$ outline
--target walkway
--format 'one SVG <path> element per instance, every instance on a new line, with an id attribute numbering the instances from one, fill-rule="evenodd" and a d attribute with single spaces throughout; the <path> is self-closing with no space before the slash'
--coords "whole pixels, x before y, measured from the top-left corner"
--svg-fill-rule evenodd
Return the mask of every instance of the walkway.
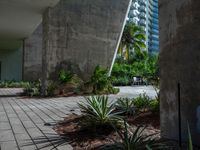
<path id="1" fill-rule="evenodd" d="M 67 114 L 74 113 L 81 113 L 77 109 L 76 103 L 83 98 L 79 97 L 63 98 L 39 99 L 31 99 L 12 97 L 8 97 L 2 98 L 1 96 L 0 101 L 0 140 L 1 150 L 29 150 L 40 149 L 49 150 L 53 148 L 60 150 L 72 150 L 71 146 L 67 145 L 62 145 L 55 148 L 58 144 L 62 144 L 63 140 L 55 133 L 52 127 L 57 122 L 63 119 Z"/>
<path id="2" fill-rule="evenodd" d="M 73 113 L 80 114 L 76 103 L 84 99 L 81 97 L 55 98 L 41 99 L 25 98 L 14 96 L 22 90 L 18 89 L 0 89 L 0 142 L 1 150 L 28 150 L 41 149 L 48 150 L 52 149 L 61 150 L 70 150 L 73 148 L 64 142 L 65 140 L 58 136 L 52 128 L 57 122 L 62 120 L 67 115 Z M 122 87 L 119 94 L 114 96 L 110 96 L 111 99 L 116 99 L 116 97 L 131 97 L 136 96 L 140 93 L 137 92 L 148 92 L 146 93 L 154 95 L 153 92 L 152 87 Z M 61 146 L 55 147 L 60 144 Z"/>

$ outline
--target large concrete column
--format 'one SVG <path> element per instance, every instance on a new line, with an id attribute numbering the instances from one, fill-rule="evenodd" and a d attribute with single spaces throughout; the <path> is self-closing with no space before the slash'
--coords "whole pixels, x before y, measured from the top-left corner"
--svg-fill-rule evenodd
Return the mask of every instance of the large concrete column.
<path id="1" fill-rule="evenodd" d="M 161 84 L 161 128 L 161 135 L 166 138 L 174 139 L 178 140 L 178 111 L 177 88 L 177 84 L 179 81 L 181 88 L 181 112 L 182 120 L 181 118 L 182 128 L 182 136 L 183 140 L 187 140 L 187 121 L 189 123 L 191 130 L 194 143 L 200 145 L 200 9 L 200 0 L 159 0 L 160 16 L 160 46 L 161 52 L 160 52 Z"/>
<path id="2" fill-rule="evenodd" d="M 51 42 L 53 42 L 51 36 L 51 25 L 50 21 L 51 19 L 51 15 L 50 10 L 51 12 L 52 8 L 49 8 L 44 12 L 43 17 L 43 21 L 42 26 L 43 30 L 42 30 L 43 35 L 42 46 L 42 95 L 45 96 L 47 91 L 46 90 L 48 85 L 48 81 L 50 77 L 50 65 L 52 62 L 51 58 L 52 54 L 52 52 L 54 52 L 52 47 L 51 46 Z"/>
<path id="3" fill-rule="evenodd" d="M 61 0 L 59 4 L 54 8 L 49 10 L 49 12 L 44 15 L 43 22 L 44 45 L 43 54 L 43 72 L 47 71 L 46 75 L 48 79 L 53 79 L 57 73 L 59 68 L 63 65 L 67 65 L 71 64 L 73 65 L 72 69 L 84 79 L 86 80 L 90 77 L 94 70 L 97 65 L 101 65 L 106 67 L 110 69 L 114 58 L 123 29 L 127 15 L 128 9 L 130 5 L 131 0 L 65 0 Z"/>

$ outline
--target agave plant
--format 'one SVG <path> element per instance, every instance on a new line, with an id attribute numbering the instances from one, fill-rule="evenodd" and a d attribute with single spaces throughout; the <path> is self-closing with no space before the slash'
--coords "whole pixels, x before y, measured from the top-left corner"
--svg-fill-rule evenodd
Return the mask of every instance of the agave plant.
<path id="1" fill-rule="evenodd" d="M 136 110 L 134 105 L 134 101 L 132 99 L 126 98 L 119 98 L 116 103 L 116 107 L 118 111 L 119 110 L 124 114 L 128 115 L 132 115 L 135 114 Z"/>
<path id="2" fill-rule="evenodd" d="M 99 150 L 160 150 L 167 149 L 167 148 L 163 143 L 159 142 L 154 138 L 153 138 L 155 134 L 149 135 L 144 135 L 143 133 L 145 129 L 145 127 L 137 127 L 137 129 L 133 131 L 129 130 L 126 122 L 124 122 L 125 129 L 123 130 L 125 131 L 117 130 L 118 134 L 121 139 L 121 141 L 114 141 L 114 144 L 108 145 L 106 145 L 99 147 Z"/>
<path id="3" fill-rule="evenodd" d="M 79 106 L 81 111 L 86 119 L 88 123 L 89 124 L 98 125 L 102 125 L 102 126 L 114 123 L 121 123 L 119 122 L 123 120 L 118 116 L 119 112 L 115 112 L 114 102 L 109 103 L 108 100 L 108 96 L 89 96 L 91 97 L 86 97 L 86 102 L 78 103 Z"/>

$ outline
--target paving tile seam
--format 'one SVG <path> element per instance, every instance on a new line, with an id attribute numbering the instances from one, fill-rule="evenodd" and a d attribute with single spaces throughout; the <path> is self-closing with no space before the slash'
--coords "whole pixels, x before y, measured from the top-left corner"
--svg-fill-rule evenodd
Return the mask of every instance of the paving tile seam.
<path id="1" fill-rule="evenodd" d="M 53 121 L 52 118 L 48 117 L 50 116 L 46 113 L 42 111 L 40 110 L 42 109 L 40 109 L 35 106 L 31 104 L 31 105 L 35 107 L 33 108 L 29 105 L 25 104 L 27 103 L 25 102 L 21 100 L 20 99 L 20 103 L 21 103 L 32 111 L 29 111 L 33 113 L 43 121 L 43 123 L 46 123 L 46 119 L 50 120 L 48 119 L 50 119 Z"/>
<path id="2" fill-rule="evenodd" d="M 46 115 L 49 116 L 52 120 L 57 121 L 56 119 L 51 116 L 51 114 L 55 115 L 56 117 L 60 118 L 61 117 L 54 113 L 55 113 L 42 105 L 41 104 L 34 101 L 30 101 L 31 104 L 43 112 L 43 113 L 45 113 Z M 44 111 L 44 109 L 48 111 Z M 46 112 L 49 112 L 49 113 Z M 42 109 L 42 108 L 44 108 Z M 42 107 L 42 108 L 41 108 Z M 49 113 L 50 113 L 50 114 Z"/>
<path id="3" fill-rule="evenodd" d="M 38 102 L 40 101 L 37 102 L 36 100 L 35 103 L 40 105 L 45 108 L 49 111 L 56 115 L 57 117 L 61 118 L 63 117 L 57 114 L 53 111 L 47 107 L 46 108 L 46 103 L 45 105 L 41 105 L 41 101 L 39 104 Z M 43 104 L 44 104 L 44 103 L 43 102 Z M 54 107 L 53 106 L 53 108 L 54 108 Z"/>
<path id="4" fill-rule="evenodd" d="M 38 150 L 39 150 L 39 149 L 35 142 L 28 131 L 23 122 L 20 118 L 16 111 L 17 110 L 14 110 L 17 115 L 18 118 L 25 130 L 28 135 L 33 143 L 35 145 Z M 15 104 L 19 105 L 16 103 L 14 99 L 11 99 L 13 103 L 14 102 L 15 102 Z M 8 100 L 9 105 L 10 104 L 13 109 L 14 109 L 9 101 L 11 100 Z M 19 107 L 21 108 L 20 105 Z M 22 109 L 22 111 L 23 111 L 23 110 Z M 28 117 L 28 116 L 27 115 L 27 117 Z"/>
<path id="5" fill-rule="evenodd" d="M 39 131 L 43 134 L 47 141 L 51 143 L 51 147 L 52 146 L 53 146 L 55 150 L 57 150 L 57 149 L 53 143 L 52 145 L 52 142 L 51 142 L 43 131 L 43 130 L 40 129 L 36 123 L 35 125 L 35 123 L 29 115 L 23 110 L 24 112 L 29 118 Z M 17 103 L 15 99 L 14 98 L 15 103 L 21 108 L 19 104 Z M 33 140 L 35 145 L 37 148 L 37 144 L 35 144 L 34 138 Z M 35 113 L 35 112 L 34 111 L 34 113 Z M 37 115 L 37 114 L 36 113 L 36 115 Z M 52 128 L 52 130 L 53 130 L 53 129 Z"/>
<path id="6" fill-rule="evenodd" d="M 14 137 L 16 145 L 17 145 L 17 149 L 20 150 L 19 143 L 18 143 L 15 135 L 14 132 L 13 128 L 11 124 L 10 119 L 8 116 L 8 115 L 4 106 L 4 103 L 1 101 L 0 100 L 1 105 L 2 105 L 7 117 L 9 123 L 11 127 L 12 133 Z"/>
<path id="7" fill-rule="evenodd" d="M 59 109 L 54 106 L 50 105 L 48 100 L 48 103 L 47 101 L 43 101 L 41 100 L 39 101 L 47 105 L 48 105 L 53 108 L 66 115 L 66 112 L 62 111 L 62 109 Z M 54 105 L 55 105 L 55 104 L 54 103 Z"/>
<path id="8" fill-rule="evenodd" d="M 29 100 L 29 104 L 33 105 L 33 106 L 39 110 L 44 114 L 50 118 L 55 122 L 56 120 L 53 118 L 47 113 L 43 110 L 38 107 L 30 101 Z M 27 106 L 32 112 L 36 115 L 45 123 L 47 122 L 42 118 L 41 117 L 41 116 L 36 113 L 30 106 L 26 104 L 27 103 L 21 100 L 20 101 L 20 102 Z"/>

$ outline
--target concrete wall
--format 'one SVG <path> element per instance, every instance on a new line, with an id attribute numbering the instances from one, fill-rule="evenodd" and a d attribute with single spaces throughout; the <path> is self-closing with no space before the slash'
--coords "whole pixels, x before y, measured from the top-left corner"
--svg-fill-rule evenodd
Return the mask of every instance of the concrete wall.
<path id="1" fill-rule="evenodd" d="M 126 17 L 128 7 L 130 3 L 130 0 L 72 0 L 61 0 L 59 4 L 54 8 L 49 10 L 44 17 L 43 23 L 44 35 L 43 62 L 44 66 L 43 70 L 45 75 L 46 70 L 48 73 L 48 78 L 53 78 L 57 71 L 60 66 L 66 66 L 72 63 L 74 69 L 76 73 L 80 74 L 84 79 L 88 79 L 91 75 L 95 67 L 99 64 L 108 68 L 110 68 L 113 60 L 118 43 Z"/>
<path id="2" fill-rule="evenodd" d="M 177 83 L 180 82 L 181 88 L 181 99 L 182 131 L 183 139 L 186 140 L 187 138 L 187 122 L 188 120 L 192 133 L 194 143 L 200 145 L 200 26 L 200 10 L 199 12 L 200 4 L 200 0 L 159 0 L 160 13 L 160 50 L 161 48 L 160 57 L 161 79 L 161 91 L 160 95 L 161 99 L 161 135 L 166 138 L 178 139 L 178 115 L 177 92 Z"/>
<path id="3" fill-rule="evenodd" d="M 20 48 L 16 50 L 0 50 L 0 54 L 1 70 L 1 80 L 14 80 L 18 81 L 22 80 L 22 55 L 23 51 L 22 53 L 22 48 Z"/>
<path id="4" fill-rule="evenodd" d="M 37 79 L 41 78 L 42 66 L 42 25 L 40 25 L 36 30 L 30 37 L 25 40 L 24 47 L 24 80 L 32 81 L 35 80 L 39 80 Z"/>

